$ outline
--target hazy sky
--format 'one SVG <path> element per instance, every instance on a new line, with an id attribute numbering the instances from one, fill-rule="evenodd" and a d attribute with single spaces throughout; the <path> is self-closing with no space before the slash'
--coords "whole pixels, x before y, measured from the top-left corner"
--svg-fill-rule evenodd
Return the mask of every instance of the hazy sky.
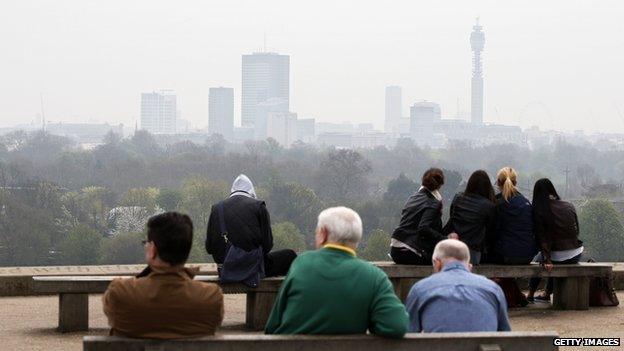
<path id="1" fill-rule="evenodd" d="M 240 117 L 241 54 L 260 50 L 265 32 L 269 50 L 291 55 L 291 109 L 302 118 L 315 118 L 319 121 L 383 122 L 385 85 L 403 86 L 404 114 L 408 116 L 408 105 L 424 98 L 441 104 L 443 117 L 456 117 L 458 101 L 461 111 L 469 111 L 471 60 L 469 37 L 475 17 L 480 16 L 486 37 L 484 57 L 485 85 L 485 122 L 537 124 L 544 128 L 624 132 L 624 116 L 618 117 L 616 105 L 624 113 L 624 1 L 465 1 L 230 1 L 121 1 L 111 0 L 39 1 L 4 1 L 0 9 L 0 126 L 31 122 L 40 110 L 40 92 L 43 96 L 48 121 L 109 121 L 133 125 L 140 112 L 140 92 L 174 88 L 183 117 L 202 127 L 208 124 L 208 87 L 223 86 L 235 87 L 235 115 L 238 124 Z"/>

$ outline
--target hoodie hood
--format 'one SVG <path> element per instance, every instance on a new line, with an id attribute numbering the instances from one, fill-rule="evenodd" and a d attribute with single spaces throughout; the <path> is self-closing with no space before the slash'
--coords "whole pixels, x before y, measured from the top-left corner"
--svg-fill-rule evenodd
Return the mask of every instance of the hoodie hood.
<path id="1" fill-rule="evenodd" d="M 234 181 L 231 188 L 231 192 L 230 196 L 239 195 L 247 196 L 255 199 L 256 195 L 255 190 L 253 184 L 249 178 L 245 175 L 241 173 Z"/>

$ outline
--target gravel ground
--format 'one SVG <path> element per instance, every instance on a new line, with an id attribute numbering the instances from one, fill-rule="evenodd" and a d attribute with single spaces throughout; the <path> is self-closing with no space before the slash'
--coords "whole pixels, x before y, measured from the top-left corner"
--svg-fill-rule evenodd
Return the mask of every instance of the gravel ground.
<path id="1" fill-rule="evenodd" d="M 55 331 L 58 315 L 58 297 L 0 297 L 0 350 L 81 350 L 81 340 L 84 335 L 106 335 L 108 331 L 106 319 L 102 312 L 101 295 L 92 295 L 90 299 L 90 332 L 60 334 Z M 618 337 L 624 340 L 624 320 L 623 307 L 611 308 L 593 308 L 588 311 L 554 311 L 537 305 L 530 308 L 514 309 L 510 313 L 513 330 L 521 331 L 555 330 L 563 337 Z M 226 318 L 221 333 L 237 333 L 242 330 L 245 316 L 245 295 L 226 295 Z M 624 302 L 624 292 L 620 292 L 617 297 Z M 561 350 L 572 350 L 572 348 L 561 348 Z M 596 350 L 608 350 L 603 347 Z M 582 348 L 583 351 L 591 348 Z"/>

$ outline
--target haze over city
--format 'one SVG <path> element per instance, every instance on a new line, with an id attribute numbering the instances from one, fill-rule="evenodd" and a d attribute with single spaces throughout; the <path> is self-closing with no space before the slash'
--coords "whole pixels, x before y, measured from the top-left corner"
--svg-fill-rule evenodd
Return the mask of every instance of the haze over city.
<path id="1" fill-rule="evenodd" d="M 624 4 L 617 1 L 585 2 L 556 1 L 542 2 L 451 1 L 443 4 L 406 2 L 319 1 L 311 3 L 281 1 L 209 3 L 196 1 L 177 4 L 162 1 L 110 2 L 95 4 L 90 1 L 23 1 L 6 3 L 0 15 L 0 36 L 4 49 L 0 59 L 0 126 L 32 123 L 41 111 L 40 94 L 44 97 L 46 119 L 53 122 L 79 122 L 94 121 L 134 125 L 140 118 L 140 93 L 167 88 L 175 91 L 183 118 L 202 128 L 208 123 L 208 88 L 223 85 L 234 88 L 235 123 L 240 126 L 241 78 L 241 55 L 266 49 L 290 56 L 290 109 L 301 118 L 315 118 L 317 122 L 373 123 L 382 130 L 384 119 L 384 89 L 391 84 L 403 87 L 403 116 L 409 116 L 408 106 L 423 99 L 440 103 L 443 118 L 470 118 L 471 51 L 468 38 L 477 16 L 486 34 L 484 54 L 484 122 L 570 131 L 580 129 L 590 132 L 624 132 L 624 119 L 617 114 L 624 109 L 622 83 L 624 79 L 624 23 Z"/>

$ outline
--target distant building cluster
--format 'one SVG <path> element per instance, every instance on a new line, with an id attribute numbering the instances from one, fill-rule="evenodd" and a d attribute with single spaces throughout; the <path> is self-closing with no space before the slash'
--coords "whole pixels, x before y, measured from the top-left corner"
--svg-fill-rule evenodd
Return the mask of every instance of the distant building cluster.
<path id="1" fill-rule="evenodd" d="M 269 52 L 258 52 L 242 55 L 241 116 L 241 126 L 234 126 L 234 89 L 230 87 L 214 87 L 209 89 L 208 134 L 220 134 L 228 141 L 239 142 L 271 138 L 287 148 L 297 141 L 348 148 L 361 147 L 393 146 L 401 139 L 410 138 L 419 146 L 436 148 L 447 146 L 456 140 L 475 145 L 502 142 L 527 143 L 527 136 L 519 127 L 498 125 L 487 125 L 483 123 L 483 110 L 484 102 L 482 53 L 485 45 L 484 31 L 477 19 L 470 36 L 470 43 L 472 51 L 471 106 L 470 119 L 443 119 L 440 104 L 424 100 L 411 104 L 408 117 L 403 115 L 403 99 L 401 86 L 388 86 L 385 90 L 385 120 L 383 131 L 376 130 L 372 124 L 318 123 L 312 118 L 300 119 L 296 113 L 290 110 L 290 56 Z M 172 92 L 163 91 L 142 94 L 141 109 L 141 128 L 156 134 L 185 134 L 176 125 L 176 97 Z"/>
<path id="2" fill-rule="evenodd" d="M 457 145 L 478 146 L 500 143 L 510 143 L 531 147 L 549 145 L 562 138 L 580 143 L 607 140 L 606 144 L 623 148 L 621 136 L 609 135 L 589 137 L 580 132 L 566 134 L 553 131 L 541 131 L 535 127 L 524 131 L 520 127 L 484 123 L 484 81 L 482 55 L 485 45 L 485 36 L 482 27 L 477 19 L 470 36 L 472 63 L 470 115 L 460 117 L 458 112 L 456 118 L 443 118 L 441 105 L 433 101 L 417 100 L 409 103 L 409 115 L 404 115 L 405 100 L 400 86 L 394 85 L 385 87 L 385 109 L 383 130 L 376 130 L 372 123 L 334 123 L 318 122 L 313 118 L 302 118 L 290 108 L 290 56 L 266 51 L 242 55 L 242 76 L 240 110 L 241 122 L 239 127 L 235 125 L 234 101 L 235 91 L 233 87 L 210 87 L 208 97 L 208 130 L 194 130 L 190 122 L 183 119 L 176 93 L 170 89 L 142 93 L 140 104 L 140 129 L 148 131 L 164 142 L 180 140 L 204 141 L 208 135 L 220 135 L 227 141 L 239 143 L 249 140 L 264 140 L 271 138 L 284 147 L 289 147 L 296 142 L 344 148 L 372 148 L 382 146 L 392 147 L 400 140 L 410 139 L 415 144 L 423 147 L 440 148 Z M 72 123 L 46 123 L 42 117 L 43 129 L 56 134 L 70 137 L 85 147 L 90 147 L 102 142 L 105 135 L 111 131 L 121 136 L 124 132 L 123 125 L 113 126 L 106 124 Z M 18 129 L 33 130 L 33 125 L 0 129 L 0 133 Z"/>

